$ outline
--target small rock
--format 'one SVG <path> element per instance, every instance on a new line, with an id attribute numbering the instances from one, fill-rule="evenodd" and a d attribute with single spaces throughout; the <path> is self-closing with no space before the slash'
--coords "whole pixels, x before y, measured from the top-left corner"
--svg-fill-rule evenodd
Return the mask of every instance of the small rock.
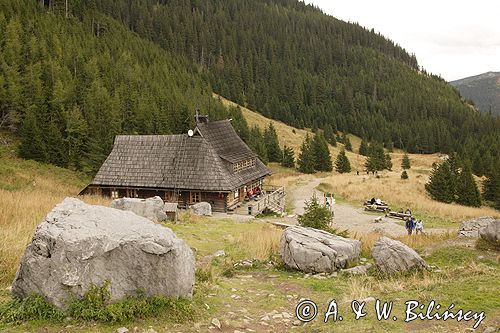
<path id="1" fill-rule="evenodd" d="M 360 261 L 362 262 L 366 262 L 369 260 L 366 258 L 360 258 Z"/>
<path id="2" fill-rule="evenodd" d="M 353 275 L 358 275 L 367 274 L 368 269 L 371 268 L 372 265 L 370 264 L 366 264 L 368 265 L 362 265 L 347 269 L 340 271 L 344 274 Z"/>
<path id="3" fill-rule="evenodd" d="M 151 327 L 149 328 L 144 332 L 147 333 L 157 333 L 157 331 L 155 330 Z"/>
<path id="4" fill-rule="evenodd" d="M 496 330 L 495 328 L 490 326 L 491 327 L 487 327 L 483 332 L 484 333 L 492 333 L 496 331 Z"/>
<path id="5" fill-rule="evenodd" d="M 243 332 L 238 330 L 234 330 L 234 332 L 232 333 L 245 333 Z"/>
<path id="6" fill-rule="evenodd" d="M 300 326 L 302 322 L 299 320 L 294 320 L 292 323 L 293 326 Z"/>
<path id="7" fill-rule="evenodd" d="M 211 322 L 211 324 L 218 328 L 219 330 L 221 329 L 221 325 L 220 321 L 216 318 L 213 318 Z"/>
<path id="8" fill-rule="evenodd" d="M 290 313 L 286 312 L 283 312 L 283 314 L 282 312 L 283 318 L 289 319 L 293 317 Z"/>
<path id="9" fill-rule="evenodd" d="M 480 261 L 484 259 L 485 257 L 481 255 L 477 257 L 477 260 Z"/>
<path id="10" fill-rule="evenodd" d="M 129 331 L 126 327 L 121 327 L 117 329 L 116 332 L 119 333 L 125 333 Z"/>
<path id="11" fill-rule="evenodd" d="M 269 321 L 270 319 L 271 318 L 267 315 L 264 316 L 259 320 L 264 321 Z"/>
<path id="12" fill-rule="evenodd" d="M 269 324 L 267 322 L 263 321 L 262 320 L 259 324 L 263 326 L 269 326 Z"/>
<path id="13" fill-rule="evenodd" d="M 220 250 L 216 251 L 212 256 L 214 257 L 218 257 L 225 256 L 226 255 L 224 250 Z"/>
<path id="14" fill-rule="evenodd" d="M 282 319 L 283 317 L 284 316 L 280 313 L 276 314 L 271 317 L 274 319 Z"/>

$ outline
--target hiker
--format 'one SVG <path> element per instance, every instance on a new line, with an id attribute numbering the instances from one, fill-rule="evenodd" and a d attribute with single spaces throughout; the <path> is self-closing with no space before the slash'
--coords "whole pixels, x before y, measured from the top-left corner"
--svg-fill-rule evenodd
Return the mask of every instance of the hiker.
<path id="1" fill-rule="evenodd" d="M 410 215 L 411 215 L 411 211 L 408 206 L 406 210 L 405 209 L 405 214 Z"/>
<path id="2" fill-rule="evenodd" d="M 403 214 L 404 212 L 403 208 L 401 207 L 398 212 L 399 214 Z"/>
<path id="3" fill-rule="evenodd" d="M 359 171 L 356 171 L 358 176 L 359 176 Z"/>
<path id="4" fill-rule="evenodd" d="M 373 205 L 375 204 L 375 199 L 373 196 L 370 201 L 370 204 Z"/>
<path id="5" fill-rule="evenodd" d="M 377 198 L 375 201 L 377 205 L 382 205 L 382 202 L 380 198 Z"/>
<path id="6" fill-rule="evenodd" d="M 407 218 L 409 217 L 405 217 L 405 228 L 407 229 L 408 235 L 411 235 L 415 226 L 414 223 L 413 217 Z"/>
<path id="7" fill-rule="evenodd" d="M 419 231 L 421 235 L 423 232 L 423 222 L 421 220 L 417 220 L 415 224 L 415 233 L 418 234 L 419 234 Z"/>

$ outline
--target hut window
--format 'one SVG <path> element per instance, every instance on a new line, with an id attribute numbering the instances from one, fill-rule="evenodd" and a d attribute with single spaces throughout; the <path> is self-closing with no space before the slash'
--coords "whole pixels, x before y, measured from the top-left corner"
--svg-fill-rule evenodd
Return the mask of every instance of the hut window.
<path id="1" fill-rule="evenodd" d="M 119 194 L 117 190 L 111 190 L 111 197 L 112 199 L 116 199 L 119 198 Z"/>
<path id="2" fill-rule="evenodd" d="M 127 195 L 126 196 L 130 198 L 138 198 L 138 191 L 135 189 L 127 189 L 126 192 Z"/>
<path id="3" fill-rule="evenodd" d="M 193 203 L 201 202 L 201 192 L 190 192 L 190 201 Z"/>
<path id="4" fill-rule="evenodd" d="M 239 196 L 239 190 L 236 190 L 234 193 L 234 197 L 236 200 Z"/>

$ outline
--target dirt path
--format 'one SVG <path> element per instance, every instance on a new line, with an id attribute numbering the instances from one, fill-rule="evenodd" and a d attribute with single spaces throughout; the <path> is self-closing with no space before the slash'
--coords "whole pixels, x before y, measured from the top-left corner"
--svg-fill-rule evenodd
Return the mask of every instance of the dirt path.
<path id="1" fill-rule="evenodd" d="M 345 229 L 358 233 L 367 233 L 376 231 L 391 236 L 400 236 L 406 234 L 405 228 L 397 223 L 392 219 L 383 217 L 380 222 L 374 223 L 376 216 L 365 214 L 362 208 L 358 208 L 345 204 L 338 203 L 334 205 L 334 228 Z M 319 199 L 324 195 L 315 188 L 322 182 L 323 178 L 316 178 L 306 182 L 300 182 L 292 188 L 288 194 L 293 196 L 294 215 L 299 215 L 304 213 L 305 201 L 309 200 L 314 193 Z M 290 222 L 291 218 L 287 218 Z"/>

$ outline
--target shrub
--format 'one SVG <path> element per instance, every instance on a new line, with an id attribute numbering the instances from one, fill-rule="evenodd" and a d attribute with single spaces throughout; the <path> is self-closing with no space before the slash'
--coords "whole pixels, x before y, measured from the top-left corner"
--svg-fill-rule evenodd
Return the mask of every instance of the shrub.
<path id="1" fill-rule="evenodd" d="M 401 179 L 407 179 L 409 178 L 408 175 L 407 171 L 405 170 L 404 169 L 401 175 Z"/>
<path id="2" fill-rule="evenodd" d="M 330 232 L 332 231 L 331 227 L 332 219 L 332 215 L 329 209 L 319 204 L 317 197 L 314 194 L 310 201 L 306 202 L 305 213 L 298 217 L 298 221 L 301 226 L 324 230 Z"/>
<path id="3" fill-rule="evenodd" d="M 168 312 L 168 317 L 174 321 L 193 320 L 195 313 L 195 309 L 191 300 L 170 298 L 159 296 L 148 297 L 139 290 L 136 295 L 128 297 L 116 303 L 110 304 L 109 281 L 102 286 L 93 286 L 82 299 L 74 298 L 69 301 L 69 308 L 66 313 L 55 307 L 39 295 L 31 295 L 22 300 L 14 299 L 0 305 L 0 322 L 13 323 L 30 320 L 45 320 L 59 322 L 69 316 L 76 320 L 110 322 L 123 322 L 132 320 L 136 318 L 155 317 Z"/>

